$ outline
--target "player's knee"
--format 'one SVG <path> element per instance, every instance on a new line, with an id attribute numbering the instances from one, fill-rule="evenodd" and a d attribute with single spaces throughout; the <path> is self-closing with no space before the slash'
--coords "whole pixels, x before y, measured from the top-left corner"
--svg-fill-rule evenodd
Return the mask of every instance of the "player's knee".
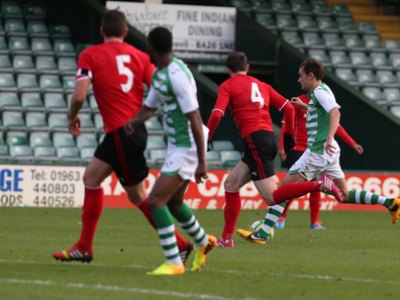
<path id="1" fill-rule="evenodd" d="M 228 191 L 234 192 L 239 190 L 240 188 L 239 184 L 238 183 L 235 179 L 235 178 L 228 176 L 224 182 L 224 188 L 227 192 Z"/>

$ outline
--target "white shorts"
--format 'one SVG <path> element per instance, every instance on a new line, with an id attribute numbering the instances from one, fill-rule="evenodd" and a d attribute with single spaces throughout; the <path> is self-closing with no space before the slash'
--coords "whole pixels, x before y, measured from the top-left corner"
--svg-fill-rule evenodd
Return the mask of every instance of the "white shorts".
<path id="1" fill-rule="evenodd" d="M 167 150 L 165 161 L 161 169 L 161 173 L 171 176 L 177 174 L 184 180 L 190 180 L 195 182 L 195 177 L 194 177 L 198 164 L 198 157 L 197 148 L 195 142 L 191 148 L 178 148 L 173 145 L 169 144 Z M 204 148 L 207 152 L 208 128 L 203 125 L 204 141 Z"/>
<path id="2" fill-rule="evenodd" d="M 306 150 L 303 154 L 291 167 L 288 172 L 290 174 L 299 174 L 308 181 L 316 179 L 323 175 L 325 173 L 330 175 L 334 179 L 341 179 L 345 177 L 345 176 L 341 168 L 339 160 L 340 156 L 340 150 L 331 156 L 326 153 L 320 154 L 313 153 L 308 150 Z"/>

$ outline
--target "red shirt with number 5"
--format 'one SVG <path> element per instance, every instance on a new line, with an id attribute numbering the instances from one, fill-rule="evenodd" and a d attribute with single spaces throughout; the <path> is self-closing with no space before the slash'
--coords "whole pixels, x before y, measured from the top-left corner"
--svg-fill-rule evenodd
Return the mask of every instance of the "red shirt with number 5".
<path id="1" fill-rule="evenodd" d="M 136 114 L 142 105 L 144 89 L 143 84 L 144 83 L 150 86 L 151 78 L 155 68 L 147 54 L 124 42 L 112 41 L 101 44 L 92 46 L 83 50 L 79 57 L 77 65 L 78 69 L 76 76 L 76 81 L 89 78 L 92 82 L 94 95 L 95 96 L 104 125 L 104 131 L 109 132 L 121 127 L 131 118 Z"/>

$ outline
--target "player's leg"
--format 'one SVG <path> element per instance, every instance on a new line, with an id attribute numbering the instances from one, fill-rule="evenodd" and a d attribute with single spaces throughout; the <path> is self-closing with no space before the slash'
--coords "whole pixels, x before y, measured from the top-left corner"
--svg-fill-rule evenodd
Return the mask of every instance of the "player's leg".
<path id="1" fill-rule="evenodd" d="M 381 195 L 375 194 L 365 190 L 352 190 L 343 194 L 343 202 L 352 204 L 373 205 L 379 204 L 385 206 L 389 211 L 391 218 L 393 224 L 397 223 L 400 215 L 400 198 L 396 198 L 386 197 Z M 336 185 L 345 191 L 347 191 L 346 180 L 344 179 L 334 179 Z"/>
<path id="2" fill-rule="evenodd" d="M 321 203 L 321 193 L 319 192 L 312 192 L 309 197 L 310 209 L 310 227 L 311 229 L 322 230 L 326 229 L 326 227 L 322 226 L 321 221 L 320 223 L 319 218 Z"/>
<path id="3" fill-rule="evenodd" d="M 279 229 L 283 229 L 285 226 L 285 222 L 287 215 L 288 210 L 292 201 L 293 200 L 289 200 L 285 206 L 283 211 L 281 215 L 278 219 L 276 223 L 275 227 Z"/>
<path id="4" fill-rule="evenodd" d="M 217 244 L 217 240 L 214 236 L 207 234 L 196 218 L 193 212 L 189 206 L 183 201 L 185 192 L 187 188 L 189 181 L 186 182 L 175 194 L 169 201 L 168 206 L 172 214 L 179 223 L 179 224 L 194 241 L 198 247 L 195 251 L 195 256 L 193 261 L 191 271 L 197 271 L 201 269 L 201 267 L 205 265 L 208 252 L 212 250 Z"/>
<path id="5" fill-rule="evenodd" d="M 229 174 L 226 179 L 224 183 L 225 195 L 224 218 L 224 226 L 221 238 L 218 242 L 218 247 L 234 247 L 233 236 L 239 216 L 241 207 L 241 204 L 239 192 L 240 188 L 245 184 L 250 181 L 250 173 L 247 165 L 243 161 L 239 161 Z"/>
<path id="6" fill-rule="evenodd" d="M 90 262 L 93 258 L 93 242 L 96 229 L 103 207 L 103 190 L 100 186 L 101 182 L 112 172 L 112 167 L 105 162 L 95 157 L 94 157 L 87 166 L 83 178 L 85 189 L 84 201 L 83 205 L 81 219 L 82 217 L 82 226 L 80 238 L 77 243 L 67 250 L 53 253 L 52 255 L 56 260 L 66 261 L 77 260 Z"/>

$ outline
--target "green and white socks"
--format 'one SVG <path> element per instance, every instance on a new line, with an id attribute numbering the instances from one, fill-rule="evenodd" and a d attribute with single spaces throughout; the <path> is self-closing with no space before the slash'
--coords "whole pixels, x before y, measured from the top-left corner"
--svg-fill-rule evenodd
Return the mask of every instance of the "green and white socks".
<path id="1" fill-rule="evenodd" d="M 261 237 L 266 238 L 270 233 L 274 227 L 277 221 L 282 214 L 288 201 L 285 201 L 278 204 L 274 205 L 270 207 L 269 208 L 265 217 L 264 222 L 262 226 L 257 232 Z"/>
<path id="2" fill-rule="evenodd" d="M 391 206 L 393 202 L 394 198 L 390 198 L 386 197 L 363 190 L 353 190 L 349 192 L 349 194 L 348 201 L 345 203 L 363 204 L 367 204 L 371 205 L 380 204 L 384 206 L 389 209 Z"/>

